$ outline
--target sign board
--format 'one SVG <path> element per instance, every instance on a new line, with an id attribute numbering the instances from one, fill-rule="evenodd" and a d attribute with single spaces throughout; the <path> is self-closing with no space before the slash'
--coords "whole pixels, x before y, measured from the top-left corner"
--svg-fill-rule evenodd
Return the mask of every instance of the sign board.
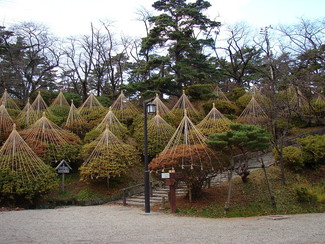
<path id="1" fill-rule="evenodd" d="M 61 160 L 61 161 L 55 169 L 57 170 L 57 173 L 61 174 L 70 173 L 70 169 L 71 171 L 72 169 L 69 165 L 65 160 Z"/>
<path id="2" fill-rule="evenodd" d="M 69 167 L 65 166 L 60 166 L 57 170 L 58 173 L 70 173 L 70 171 Z"/>
<path id="3" fill-rule="evenodd" d="M 164 179 L 169 179 L 170 177 L 170 173 L 161 173 L 161 178 Z"/>

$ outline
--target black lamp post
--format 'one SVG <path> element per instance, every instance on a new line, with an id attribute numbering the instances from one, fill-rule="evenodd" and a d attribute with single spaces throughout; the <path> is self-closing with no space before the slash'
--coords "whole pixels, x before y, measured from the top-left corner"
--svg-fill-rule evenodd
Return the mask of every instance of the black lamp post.
<path id="1" fill-rule="evenodd" d="M 155 114 L 156 112 L 156 105 L 152 102 L 154 98 L 150 98 L 152 99 L 145 100 L 143 103 L 144 115 L 144 151 L 145 171 L 145 183 L 144 181 L 145 187 L 145 213 L 150 213 L 150 185 L 149 172 L 148 163 L 149 165 L 148 158 L 148 140 L 147 121 L 147 115 L 150 114 Z"/>

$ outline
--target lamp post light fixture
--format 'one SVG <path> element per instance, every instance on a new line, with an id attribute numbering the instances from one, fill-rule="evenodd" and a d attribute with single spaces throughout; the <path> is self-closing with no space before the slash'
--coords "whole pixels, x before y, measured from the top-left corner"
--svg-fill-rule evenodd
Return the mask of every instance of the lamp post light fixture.
<path id="1" fill-rule="evenodd" d="M 154 98 L 149 98 L 151 99 L 144 100 L 143 104 L 144 114 L 144 156 L 145 176 L 144 180 L 145 196 L 145 213 L 150 213 L 150 183 L 149 172 L 148 163 L 149 165 L 148 158 L 148 135 L 147 120 L 148 114 L 155 114 L 156 112 L 156 105 L 152 102 Z"/>

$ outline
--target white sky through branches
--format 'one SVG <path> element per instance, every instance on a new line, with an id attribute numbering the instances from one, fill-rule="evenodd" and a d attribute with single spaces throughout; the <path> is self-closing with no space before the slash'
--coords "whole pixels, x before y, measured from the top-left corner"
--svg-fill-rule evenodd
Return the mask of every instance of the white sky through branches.
<path id="1" fill-rule="evenodd" d="M 143 24 L 139 21 L 137 21 L 136 10 L 143 7 L 153 12 L 152 4 L 154 0 L 80 0 L 0 0 L 0 25 L 5 26 L 9 26 L 24 21 L 30 21 L 45 24 L 54 35 L 61 37 L 66 37 L 86 34 L 90 33 L 90 23 L 98 24 L 98 20 L 107 20 L 114 23 L 118 34 L 122 33 L 127 36 L 143 37 L 145 33 Z M 229 24 L 240 21 L 244 21 L 251 25 L 258 28 L 270 25 L 297 23 L 300 16 L 309 19 L 324 18 L 325 0 L 275 0 L 271 1 L 255 0 L 208 0 L 212 5 L 207 14 L 212 19 Z"/>

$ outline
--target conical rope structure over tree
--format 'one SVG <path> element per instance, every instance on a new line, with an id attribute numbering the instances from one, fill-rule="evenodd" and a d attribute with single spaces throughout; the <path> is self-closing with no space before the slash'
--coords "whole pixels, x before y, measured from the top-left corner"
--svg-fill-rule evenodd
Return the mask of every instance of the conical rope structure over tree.
<path id="1" fill-rule="evenodd" d="M 184 89 L 181 96 L 173 107 L 171 111 L 176 114 L 179 109 L 182 113 L 183 114 L 185 110 L 187 111 L 187 115 L 190 117 L 199 115 L 198 114 L 198 112 L 194 107 L 190 101 L 185 93 L 185 91 Z"/>
<path id="2" fill-rule="evenodd" d="M 214 133 L 223 132 L 229 129 L 229 126 L 232 122 L 227 118 L 215 107 L 215 103 L 214 102 L 212 108 L 210 111 L 206 116 L 197 126 L 197 127 L 201 132 L 203 135 L 207 136 L 211 133 Z"/>
<path id="3" fill-rule="evenodd" d="M 3 94 L 1 98 L 0 99 L 0 105 L 2 104 L 8 109 L 21 110 L 14 100 L 14 99 L 9 96 L 7 89 L 5 89 Z"/>
<path id="4" fill-rule="evenodd" d="M 128 131 L 125 125 L 122 124 L 115 115 L 111 107 L 110 107 L 108 112 L 104 118 L 99 125 L 86 134 L 84 141 L 87 142 L 91 141 L 91 140 L 95 139 L 108 127 L 111 132 L 119 138 L 123 140 L 127 135 Z"/>
<path id="5" fill-rule="evenodd" d="M 20 113 L 17 118 L 17 120 L 19 124 L 22 128 L 27 127 L 35 122 L 39 119 L 37 112 L 34 109 L 30 103 L 29 97 L 27 101 L 27 102 L 23 109 Z"/>
<path id="6" fill-rule="evenodd" d="M 77 150 L 76 148 L 72 149 L 75 145 L 76 146 L 81 143 L 80 138 L 74 134 L 68 131 L 61 128 L 49 120 L 46 116 L 44 111 L 42 118 L 38 120 L 32 125 L 26 129 L 20 132 L 22 136 L 26 141 L 31 148 L 33 148 L 36 153 L 50 164 L 51 163 L 63 159 L 67 160 L 71 157 L 76 157 L 76 155 L 69 155 L 68 154 L 71 149 L 74 154 L 73 150 Z"/>
<path id="7" fill-rule="evenodd" d="M 88 181 L 94 179 L 106 179 L 109 186 L 109 179 L 112 178 L 117 177 L 126 172 L 135 164 L 139 164 L 140 160 L 138 153 L 134 147 L 123 142 L 118 138 L 106 127 L 103 133 L 94 141 L 84 146 L 81 153 L 82 157 L 86 159 L 80 168 L 81 174 L 81 179 L 84 181 Z"/>
<path id="8" fill-rule="evenodd" d="M 214 89 L 212 93 L 217 97 L 215 98 L 212 99 L 222 100 L 229 101 L 229 100 L 222 90 L 221 90 L 219 86 L 217 85 Z"/>
<path id="9" fill-rule="evenodd" d="M 36 155 L 19 134 L 16 129 L 15 124 L 11 133 L 2 147 L 0 151 L 0 197 L 3 196 L 9 198 L 17 196 L 21 196 L 32 199 L 53 189 L 56 185 L 56 175 L 51 167 L 47 165 Z"/>
<path id="10" fill-rule="evenodd" d="M 148 154 L 150 157 L 154 157 L 161 152 L 162 152 L 173 135 L 176 129 L 166 122 L 160 115 L 159 111 L 157 111 L 156 115 L 148 121 L 147 127 L 148 133 Z M 138 142 L 138 146 L 139 150 L 143 152 L 144 150 L 143 123 L 140 123 L 135 130 L 134 136 L 137 142 Z"/>
<path id="11" fill-rule="evenodd" d="M 151 102 L 156 105 L 156 109 L 158 110 L 160 115 L 170 114 L 171 111 L 170 110 L 161 100 L 162 99 L 160 99 L 158 94 L 156 94 L 156 96 L 154 100 Z"/>
<path id="12" fill-rule="evenodd" d="M 64 96 L 63 92 L 61 90 L 58 95 L 51 104 L 49 108 L 54 114 L 60 116 L 64 115 L 66 116 L 68 114 L 70 106 L 68 102 Z"/>
<path id="13" fill-rule="evenodd" d="M 0 107 L 0 143 L 4 142 L 7 138 L 11 132 L 13 128 L 14 123 L 5 106 L 2 104 Z"/>
<path id="14" fill-rule="evenodd" d="M 78 109 L 81 115 L 89 114 L 90 113 L 97 107 L 98 107 L 102 108 L 103 106 L 98 100 L 94 94 L 92 93 L 90 93 L 90 94 L 84 102 Z"/>
<path id="15" fill-rule="evenodd" d="M 36 113 L 39 119 L 41 116 L 42 118 L 43 112 L 45 112 L 49 115 L 53 115 L 52 114 L 49 109 L 46 103 L 41 95 L 40 91 L 39 91 L 37 96 L 33 102 L 31 106 L 33 106 L 32 107 Z"/>
<path id="16" fill-rule="evenodd" d="M 255 95 L 253 95 L 250 101 L 244 110 L 238 118 L 237 121 L 239 123 L 251 124 L 260 125 L 264 125 L 269 122 L 269 118 L 262 108 L 256 100 L 254 96 Z"/>
<path id="17" fill-rule="evenodd" d="M 111 108 L 114 112 L 118 119 L 123 123 L 127 123 L 129 119 L 130 120 L 133 119 L 135 116 L 139 114 L 139 112 L 137 108 L 127 99 L 122 90 L 120 94 L 118 97 L 111 106 Z"/>
<path id="18" fill-rule="evenodd" d="M 183 176 L 182 180 L 186 183 L 189 190 L 189 199 L 201 197 L 203 185 L 206 183 L 210 176 L 222 171 L 224 167 L 222 162 L 218 159 L 217 154 L 207 147 L 205 141 L 207 140 L 188 117 L 185 109 L 183 118 L 171 139 L 163 151 L 155 158 L 151 162 L 149 166 L 151 171 L 156 172 L 162 172 L 170 170 L 178 172 L 182 172 Z"/>
<path id="19" fill-rule="evenodd" d="M 72 131 L 77 134 L 83 132 L 85 127 L 86 121 L 80 114 L 79 110 L 76 108 L 73 102 L 73 100 L 71 100 L 71 103 L 68 116 L 64 127 L 67 129 Z"/>

